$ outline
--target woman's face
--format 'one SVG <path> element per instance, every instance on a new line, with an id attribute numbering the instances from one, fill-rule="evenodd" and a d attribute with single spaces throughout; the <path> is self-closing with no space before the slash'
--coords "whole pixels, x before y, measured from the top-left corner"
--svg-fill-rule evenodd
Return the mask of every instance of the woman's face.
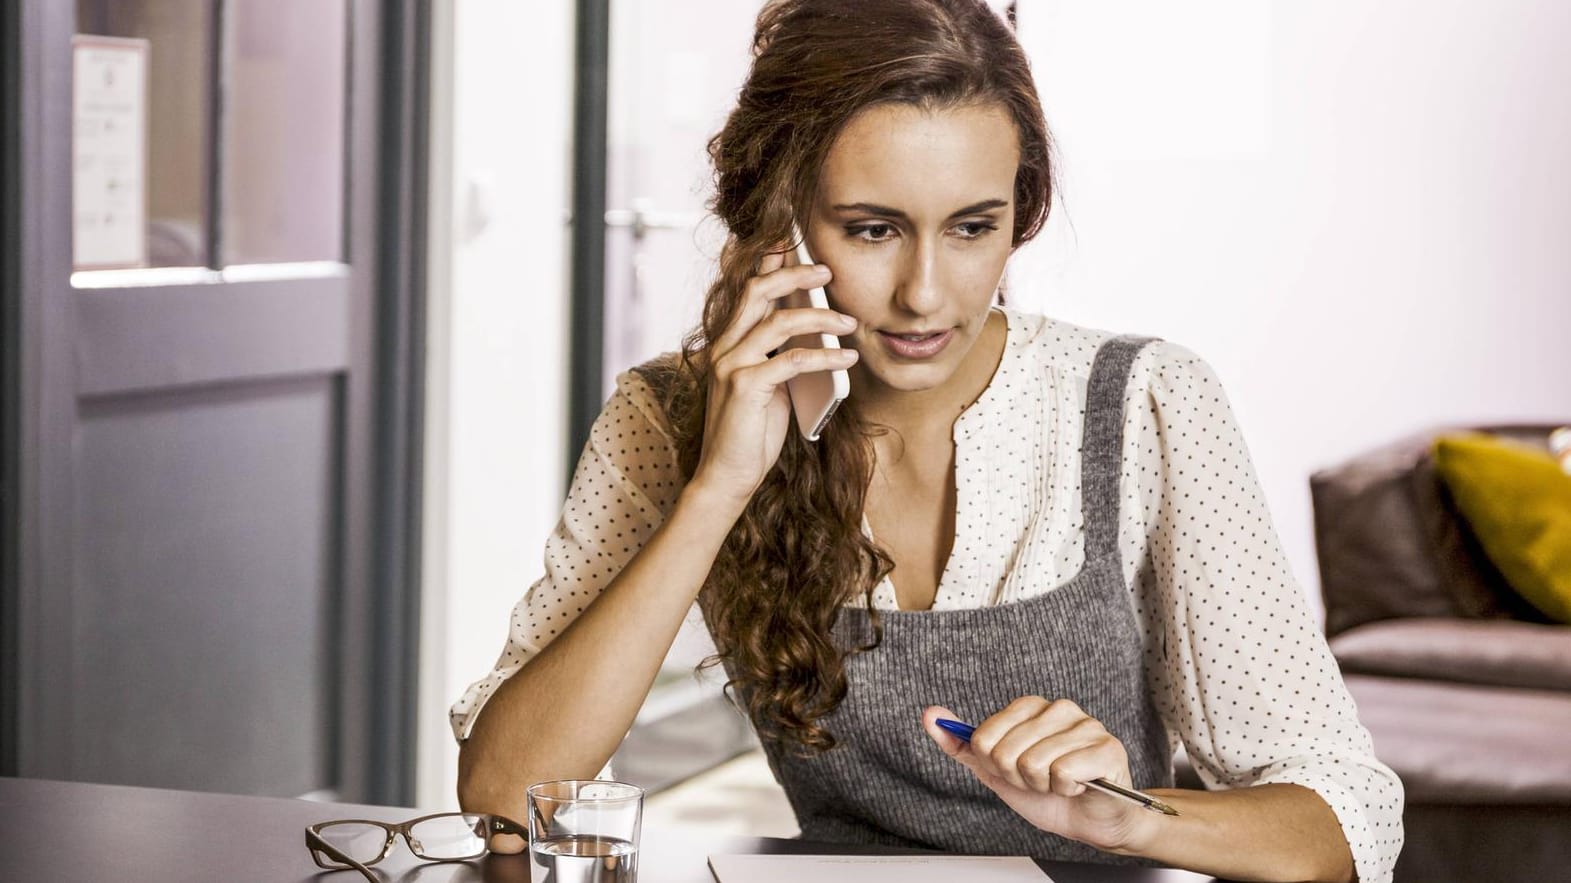
<path id="1" fill-rule="evenodd" d="M 1015 215 L 1014 185 L 1019 159 L 1018 136 L 1009 114 L 999 105 L 965 106 L 936 110 L 892 103 L 868 108 L 849 121 L 825 158 L 817 200 L 805 233 L 812 256 L 834 272 L 827 292 L 833 307 L 858 319 L 858 329 L 841 340 L 860 351 L 853 395 L 937 390 L 958 374 L 982 332 L 1009 254 Z"/>

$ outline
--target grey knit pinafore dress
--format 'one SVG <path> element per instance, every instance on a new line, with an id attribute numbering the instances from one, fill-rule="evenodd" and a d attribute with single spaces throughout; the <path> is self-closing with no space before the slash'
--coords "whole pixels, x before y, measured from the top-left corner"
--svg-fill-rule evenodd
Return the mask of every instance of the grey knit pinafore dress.
<path id="1" fill-rule="evenodd" d="M 1124 388 L 1134 357 L 1149 339 L 1122 337 L 1109 340 L 1097 352 L 1089 381 L 1082 447 L 1082 494 L 1085 560 L 1081 573 L 1052 591 L 1024 600 L 985 608 L 941 611 L 882 611 L 883 643 L 847 659 L 848 695 L 823 723 L 838 742 L 831 750 L 810 756 L 775 739 L 764 738 L 768 761 L 790 800 L 806 840 L 936 848 L 956 853 L 1006 855 L 1110 863 L 1141 863 L 1036 829 L 943 752 L 923 731 L 919 716 L 926 705 L 943 705 L 975 724 L 1022 696 L 1069 698 L 1100 722 L 1126 747 L 1135 788 L 1170 787 L 1174 781 L 1169 743 L 1145 688 L 1140 634 L 1121 568 L 1118 536 Z M 868 644 L 873 631 L 866 610 L 848 607 L 840 612 L 833 634 L 843 648 Z"/>

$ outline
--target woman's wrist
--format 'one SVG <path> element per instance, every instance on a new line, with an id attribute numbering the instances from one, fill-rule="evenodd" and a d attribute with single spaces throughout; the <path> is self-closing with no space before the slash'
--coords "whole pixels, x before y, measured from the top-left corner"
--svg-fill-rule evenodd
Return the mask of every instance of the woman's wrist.
<path id="1" fill-rule="evenodd" d="M 681 491 L 676 504 L 677 508 L 700 513 L 706 519 L 724 523 L 727 532 L 741 516 L 751 499 L 751 494 L 740 495 L 730 489 L 715 486 L 708 482 L 700 475 L 696 475 Z"/>
<path id="2" fill-rule="evenodd" d="M 1116 844 L 1109 846 L 1105 851 L 1115 854 L 1128 856 L 1149 857 L 1160 850 L 1160 843 L 1163 837 L 1171 835 L 1174 821 L 1172 817 L 1143 808 L 1131 808 L 1127 817 L 1128 824 L 1121 833 Z M 1164 790 L 1161 798 L 1166 802 L 1173 792 Z M 1156 790 L 1147 790 L 1146 793 L 1157 796 Z"/>

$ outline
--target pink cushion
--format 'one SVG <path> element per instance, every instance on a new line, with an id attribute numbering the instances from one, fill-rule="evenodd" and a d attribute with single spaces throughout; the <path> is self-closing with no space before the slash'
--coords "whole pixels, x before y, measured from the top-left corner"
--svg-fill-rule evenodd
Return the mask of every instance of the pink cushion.
<path id="1" fill-rule="evenodd" d="M 1425 678 L 1467 683 L 1566 691 L 1571 694 L 1571 626 L 1500 620 L 1476 620 L 1441 618 L 1415 618 L 1367 623 L 1330 638 L 1330 646 L 1344 672 Z"/>

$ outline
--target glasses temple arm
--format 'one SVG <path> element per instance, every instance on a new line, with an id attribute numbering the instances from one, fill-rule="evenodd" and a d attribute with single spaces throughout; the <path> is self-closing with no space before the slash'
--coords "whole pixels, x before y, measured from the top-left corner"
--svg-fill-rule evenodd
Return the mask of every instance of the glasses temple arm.
<path id="1" fill-rule="evenodd" d="M 331 858 L 343 863 L 359 871 L 371 883 L 383 883 L 370 870 L 367 866 L 353 859 L 329 843 L 313 830 L 307 828 L 305 832 L 306 844 L 309 850 L 320 851 L 326 854 Z"/>

